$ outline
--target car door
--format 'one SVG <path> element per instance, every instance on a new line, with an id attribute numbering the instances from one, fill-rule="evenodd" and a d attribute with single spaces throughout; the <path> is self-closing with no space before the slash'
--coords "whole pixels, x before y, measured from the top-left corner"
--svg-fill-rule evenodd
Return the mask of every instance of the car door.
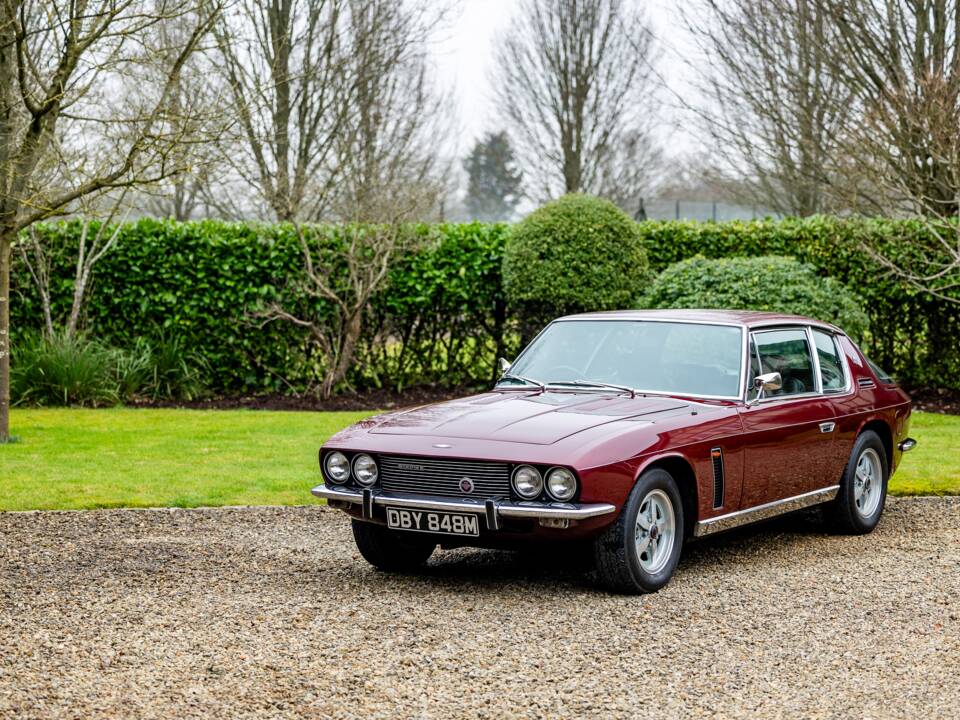
<path id="1" fill-rule="evenodd" d="M 833 461 L 832 444 L 835 424 L 832 404 L 822 394 L 811 332 L 807 327 L 792 326 L 753 330 L 750 336 L 750 371 L 747 402 L 740 410 L 744 436 L 744 473 L 741 509 L 796 496 L 830 485 L 834 480 L 829 476 Z M 757 399 L 752 380 L 757 374 L 779 372 L 782 379 L 782 389 L 763 394 Z"/>

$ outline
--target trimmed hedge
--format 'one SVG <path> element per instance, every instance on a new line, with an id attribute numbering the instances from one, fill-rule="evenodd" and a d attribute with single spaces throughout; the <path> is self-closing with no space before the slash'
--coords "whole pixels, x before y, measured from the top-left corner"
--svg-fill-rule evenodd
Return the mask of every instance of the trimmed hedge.
<path id="1" fill-rule="evenodd" d="M 833 278 L 818 276 L 814 267 L 791 258 L 775 256 L 709 259 L 698 256 L 671 265 L 658 275 L 641 300 L 641 308 L 681 308 L 746 309 L 789 313 L 830 320 L 856 339 L 861 339 L 867 329 L 868 319 L 857 296 Z"/>
<path id="2" fill-rule="evenodd" d="M 315 382 L 317 360 L 310 356 L 300 330 L 277 321 L 262 327 L 250 318 L 251 311 L 265 302 L 282 298 L 302 312 L 326 313 L 324 302 L 309 300 L 296 288 L 301 255 L 290 226 L 213 222 L 178 223 L 146 219 L 124 226 L 116 249 L 98 265 L 87 308 L 86 327 L 93 336 L 114 347 L 132 348 L 140 336 L 155 344 L 175 342 L 205 360 L 202 382 L 212 393 L 305 392 Z M 517 331 L 506 302 L 501 267 L 509 226 L 478 224 L 417 226 L 418 250 L 402 253 L 391 268 L 388 285 L 373 300 L 350 380 L 353 387 L 399 387 L 426 382 L 451 387 L 489 382 L 498 355 L 509 357 L 516 351 Z M 925 295 L 893 279 L 861 250 L 861 239 L 870 235 L 894 253 L 912 253 L 914 239 L 927 230 L 921 222 L 813 218 L 798 220 L 717 223 L 647 222 L 634 225 L 653 271 L 659 272 L 673 263 L 700 255 L 709 258 L 789 255 L 846 286 L 862 299 L 870 322 L 862 344 L 874 360 L 909 383 L 960 386 L 960 313 L 957 306 Z M 78 237 L 78 223 L 57 223 L 41 227 L 54 254 L 54 313 L 63 314 L 69 307 L 72 277 L 68 248 Z M 18 337 L 42 324 L 38 300 L 26 269 L 15 265 L 12 319 L 14 364 Z M 335 254 L 342 237 L 337 227 L 316 227 L 331 251 L 328 266 L 333 278 L 340 272 Z M 630 283 L 646 274 L 638 260 L 638 269 L 623 268 Z M 567 306 L 547 306 L 547 315 L 567 311 Z"/>
<path id="3" fill-rule="evenodd" d="M 570 194 L 547 204 L 532 213 L 515 226 L 506 247 L 503 262 L 504 287 L 512 309 L 527 331 L 537 330 L 556 316 L 596 310 L 609 310 L 627 307 L 634 301 L 647 278 L 647 261 L 636 223 L 613 203 L 599 198 L 580 194 Z"/>

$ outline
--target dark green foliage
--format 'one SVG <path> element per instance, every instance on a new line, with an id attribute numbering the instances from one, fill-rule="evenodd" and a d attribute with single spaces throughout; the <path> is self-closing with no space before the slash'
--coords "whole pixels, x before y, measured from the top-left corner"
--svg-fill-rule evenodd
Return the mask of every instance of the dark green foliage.
<path id="1" fill-rule="evenodd" d="M 11 394 L 14 402 L 41 405 L 66 405 L 93 406 L 114 404 L 120 400 L 116 378 L 117 357 L 114 351 L 100 343 L 80 335 L 72 337 L 62 333 L 49 338 L 27 333 L 13 348 L 11 378 Z"/>
<path id="2" fill-rule="evenodd" d="M 83 326 L 107 348 L 122 348 L 130 355 L 114 371 L 119 396 L 153 395 L 158 384 L 184 397 L 202 390 L 216 394 L 305 391 L 315 382 L 317 365 L 300 330 L 286 323 L 259 324 L 250 313 L 275 298 L 291 302 L 300 310 L 328 314 L 329 307 L 299 291 L 300 251 L 291 226 L 209 222 L 179 223 L 144 220 L 124 227 L 116 249 L 97 266 Z M 536 269 L 549 264 L 553 271 L 541 272 L 537 287 L 556 307 L 542 309 L 544 318 L 594 307 L 632 307 L 648 281 L 646 259 L 656 273 L 678 261 L 693 258 L 791 256 L 839 282 L 861 298 L 870 322 L 862 343 L 870 357 L 904 381 L 960 388 L 960 315 L 957 305 L 929 297 L 893 278 L 861 249 L 865 238 L 880 243 L 890 254 L 913 253 L 927 227 L 916 221 L 812 219 L 721 223 L 649 222 L 629 225 L 646 249 L 646 257 L 629 249 L 614 257 L 624 277 L 604 276 L 617 293 L 594 280 L 614 264 L 597 238 L 594 223 L 581 232 L 589 241 L 564 243 L 564 252 L 579 246 L 582 257 L 567 256 L 569 268 L 556 260 L 548 242 Z M 422 240 L 395 260 L 386 287 L 373 298 L 350 382 L 356 388 L 434 383 L 447 387 L 482 384 L 492 378 L 496 356 L 513 357 L 517 334 L 506 305 L 501 267 L 509 226 L 476 224 L 414 227 Z M 41 308 L 25 267 L 14 265 L 12 315 L 14 372 L 28 371 L 29 332 L 41 330 Z M 76 223 L 60 223 L 41 227 L 55 255 L 52 283 L 55 317 L 69 311 L 73 271 L 69 249 L 80 229 Z M 332 249 L 324 267 L 334 278 L 344 272 L 335 250 L 343 235 L 337 228 L 313 228 Z M 176 356 L 187 358 L 186 381 L 156 382 L 161 365 L 176 374 Z M 577 286 L 602 295 L 588 306 L 562 286 L 572 273 Z M 583 219 L 576 213 L 566 216 L 571 234 Z M 518 259 L 515 247 L 503 267 L 506 274 Z M 172 360 L 154 363 L 155 354 Z"/>
<path id="3" fill-rule="evenodd" d="M 700 256 L 672 264 L 659 274 L 639 304 L 646 308 L 683 308 L 746 309 L 790 313 L 808 316 L 834 323 L 858 340 L 867 328 L 868 320 L 858 298 L 835 279 L 818 276 L 814 267 L 789 258 L 773 256 L 709 259 Z"/>
<path id="4" fill-rule="evenodd" d="M 468 186 L 465 201 L 466 210 L 470 219 L 480 221 L 499 221 L 511 219 L 521 198 L 522 174 L 517 167 L 516 161 L 506 133 L 487 133 L 483 140 L 478 140 L 464 162 L 464 168 L 468 177 Z"/>
<path id="5" fill-rule="evenodd" d="M 535 211 L 514 227 L 507 244 L 503 262 L 504 287 L 511 310 L 529 328 L 538 328 L 556 316 L 574 313 L 631 307 L 648 278 L 646 253 L 636 224 L 610 201 L 579 194 L 570 194 L 550 203 Z"/>
<path id="6" fill-rule="evenodd" d="M 156 347 L 144 338 L 138 338 L 130 349 L 112 348 L 83 334 L 71 336 L 61 332 L 49 338 L 29 331 L 16 343 L 12 376 L 12 395 L 14 403 L 36 405 L 99 406 L 145 398 L 157 400 L 189 400 L 201 392 L 204 362 L 196 353 L 185 349 L 177 339 L 161 338 Z"/>

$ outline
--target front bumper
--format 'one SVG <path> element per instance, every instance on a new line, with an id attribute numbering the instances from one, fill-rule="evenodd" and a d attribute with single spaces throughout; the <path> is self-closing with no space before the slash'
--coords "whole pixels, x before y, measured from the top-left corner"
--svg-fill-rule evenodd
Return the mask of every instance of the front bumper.
<path id="1" fill-rule="evenodd" d="M 371 488 L 359 489 L 321 484 L 310 491 L 316 496 L 327 500 L 331 506 L 345 508 L 351 505 L 361 505 L 363 518 L 373 518 L 373 510 L 375 506 L 387 507 L 391 506 L 438 511 L 475 513 L 485 516 L 487 530 L 500 530 L 500 518 L 517 518 L 538 519 L 542 525 L 553 527 L 567 527 L 571 521 L 589 519 L 616 512 L 615 505 L 605 503 L 585 504 L 573 503 L 518 501 L 495 499 L 476 499 L 389 492 Z"/>

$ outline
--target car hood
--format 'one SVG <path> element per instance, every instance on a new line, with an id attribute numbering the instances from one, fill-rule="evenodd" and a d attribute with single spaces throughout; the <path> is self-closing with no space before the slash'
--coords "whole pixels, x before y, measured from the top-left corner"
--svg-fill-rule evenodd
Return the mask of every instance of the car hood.
<path id="1" fill-rule="evenodd" d="M 665 397 L 638 396 L 634 397 L 605 393 L 507 391 L 487 393 L 459 400 L 430 405 L 380 416 L 367 428 L 370 434 L 493 440 L 540 445 L 550 445 L 577 433 L 606 424 L 633 419 L 649 419 L 653 416 L 661 417 L 691 406 L 688 401 Z"/>

